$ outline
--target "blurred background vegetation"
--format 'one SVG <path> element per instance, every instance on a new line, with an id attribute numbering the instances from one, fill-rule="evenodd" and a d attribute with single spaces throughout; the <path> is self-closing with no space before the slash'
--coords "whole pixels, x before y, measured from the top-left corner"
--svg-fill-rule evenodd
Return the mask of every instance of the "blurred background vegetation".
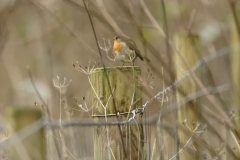
<path id="1" fill-rule="evenodd" d="M 57 120 L 59 116 L 59 92 L 54 86 L 53 81 L 58 75 L 61 81 L 66 77 L 66 84 L 70 83 L 65 89 L 63 95 L 65 110 L 62 119 L 73 118 L 90 118 L 88 113 L 82 111 L 78 106 L 86 104 L 91 108 L 91 87 L 86 75 L 77 71 L 72 65 L 77 61 L 84 68 L 97 61 L 102 68 L 102 63 L 98 52 L 96 43 L 87 13 L 82 1 L 71 0 L 0 0 L 0 102 L 1 116 L 4 117 L 5 109 L 11 106 L 33 106 L 41 109 L 43 104 L 33 87 L 28 73 L 30 69 L 35 84 L 43 99 L 48 104 L 51 117 Z M 229 48 L 237 32 L 233 30 L 234 23 L 231 5 L 233 3 L 236 10 L 240 7 L 239 1 L 225 0 L 167 0 L 163 1 L 159 0 L 86 0 L 87 5 L 92 17 L 100 45 L 104 43 L 103 39 L 108 40 L 113 44 L 113 37 L 118 34 L 124 34 L 132 38 L 136 43 L 140 51 L 151 60 L 151 64 L 137 60 L 135 65 L 141 67 L 143 84 L 143 103 L 168 86 L 172 85 L 176 79 L 175 74 L 174 49 L 168 41 L 174 42 L 174 38 L 177 33 L 195 33 L 199 35 L 201 46 L 200 52 L 202 57 L 218 52 L 221 48 Z M 216 87 L 223 84 L 232 84 L 231 60 L 229 53 L 206 64 L 211 74 Z M 85 157 L 91 157 L 93 154 L 90 130 L 85 131 L 81 128 L 74 130 L 78 144 L 69 148 L 76 158 Z M 227 91 L 219 94 L 226 105 L 231 104 L 233 91 L 231 86 Z M 148 118 L 161 111 L 160 102 L 156 100 L 149 107 Z M 108 59 L 104 51 L 102 52 L 104 62 L 107 67 L 122 66 L 121 62 L 113 62 Z M 169 93 L 171 104 L 175 99 L 175 92 Z M 162 158 L 167 159 L 174 155 L 174 151 L 167 157 Z M 225 114 L 229 114 L 234 110 L 228 109 Z M 4 137 L 5 130 L 3 128 L 1 137 Z M 209 78 L 209 74 L 206 74 L 206 82 Z M 210 158 L 217 157 L 211 153 Z M 79 153 L 75 147 L 81 148 Z M 164 105 L 169 105 L 169 100 Z M 176 117 L 171 120 L 176 121 Z M 235 108 L 239 107 L 238 103 Z"/>

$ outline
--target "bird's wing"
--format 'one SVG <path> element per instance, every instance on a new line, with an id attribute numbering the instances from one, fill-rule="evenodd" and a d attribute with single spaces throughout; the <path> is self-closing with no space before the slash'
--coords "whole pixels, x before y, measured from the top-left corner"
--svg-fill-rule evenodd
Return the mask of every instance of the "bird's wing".
<path id="1" fill-rule="evenodd" d="M 134 50 L 138 57 L 143 61 L 144 57 L 142 56 L 140 52 L 137 48 L 136 43 L 135 45 L 134 41 L 130 40 L 129 39 L 126 43 L 129 48 L 129 49 Z"/>

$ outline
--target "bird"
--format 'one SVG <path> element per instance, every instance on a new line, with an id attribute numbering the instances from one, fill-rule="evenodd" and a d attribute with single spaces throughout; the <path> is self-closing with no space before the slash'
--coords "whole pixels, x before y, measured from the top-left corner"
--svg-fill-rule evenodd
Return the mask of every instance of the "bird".
<path id="1" fill-rule="evenodd" d="M 147 60 L 145 61 L 150 62 L 150 60 L 146 57 L 141 54 L 137 47 L 137 46 L 133 40 L 129 37 L 125 35 L 117 35 L 112 39 L 114 40 L 113 49 L 113 53 L 115 57 L 115 60 L 123 62 L 123 66 L 126 62 L 131 63 L 131 61 L 134 67 L 134 63 L 137 57 L 139 57 L 142 61 Z"/>

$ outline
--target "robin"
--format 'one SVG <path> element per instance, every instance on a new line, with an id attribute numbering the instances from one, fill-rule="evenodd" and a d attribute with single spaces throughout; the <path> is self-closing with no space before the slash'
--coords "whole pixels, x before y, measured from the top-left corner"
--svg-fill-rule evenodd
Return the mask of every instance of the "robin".
<path id="1" fill-rule="evenodd" d="M 123 62 L 123 66 L 125 62 L 132 62 L 134 66 L 134 62 L 138 56 L 143 62 L 145 60 L 149 62 L 151 61 L 146 57 L 143 56 L 138 49 L 135 43 L 131 38 L 124 35 L 118 35 L 114 37 L 114 40 L 113 53 L 115 56 L 115 60 L 118 60 Z"/>

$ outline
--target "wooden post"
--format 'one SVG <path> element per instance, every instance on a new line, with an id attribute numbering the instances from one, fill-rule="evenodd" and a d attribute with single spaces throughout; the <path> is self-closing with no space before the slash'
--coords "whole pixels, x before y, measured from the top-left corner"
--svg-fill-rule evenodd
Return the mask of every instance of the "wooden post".
<path id="1" fill-rule="evenodd" d="M 28 160 L 26 159 L 33 160 L 45 160 L 46 155 L 45 154 L 45 141 L 44 143 L 45 138 L 44 127 L 40 129 L 33 133 L 30 133 L 34 130 L 26 130 L 26 128 L 30 126 L 34 123 L 38 121 L 37 125 L 41 125 L 42 127 L 43 121 L 44 120 L 40 120 L 42 117 L 41 111 L 36 109 L 28 108 L 9 108 L 7 111 L 8 121 L 12 130 L 10 137 L 10 141 L 9 156 L 11 160 L 22 160 L 20 159 Z M 21 134 L 22 137 L 18 137 L 15 135 L 16 133 Z M 32 126 L 31 129 L 33 129 Z M 19 139 L 22 138 L 24 139 Z"/>
<path id="2" fill-rule="evenodd" d="M 142 125 L 138 124 L 132 124 L 130 125 L 126 124 L 120 126 L 122 134 L 121 138 L 119 128 L 117 125 L 111 126 L 106 125 L 100 126 L 94 128 L 94 160 L 107 160 L 114 159 L 118 160 L 127 159 L 136 159 L 143 160 L 145 156 L 143 149 L 143 130 Z M 124 113 L 128 113 L 137 108 L 142 107 L 142 98 L 141 85 L 139 79 L 140 79 L 141 71 L 139 67 L 131 67 L 122 67 L 106 68 L 107 73 L 115 100 L 116 104 L 117 111 L 120 115 L 119 114 L 118 120 L 124 121 L 129 119 L 133 114 L 121 114 Z M 116 114 L 110 93 L 109 88 L 105 74 L 103 68 L 96 68 L 91 72 L 92 94 L 92 104 L 94 104 L 93 113 L 94 117 L 94 121 L 98 122 L 103 121 L 110 122 L 117 121 L 116 115 L 112 116 L 100 117 L 104 115 Z M 138 120 L 142 117 L 138 113 L 136 116 L 136 120 Z M 123 144 L 126 151 L 126 155 L 124 156 L 123 148 Z"/>
<path id="3" fill-rule="evenodd" d="M 178 129 L 178 135 L 179 141 L 178 150 L 180 151 L 183 147 L 188 141 L 191 136 L 191 134 L 189 131 L 189 135 L 186 131 L 183 131 L 183 128 L 187 128 L 186 125 L 188 125 L 193 131 L 196 126 L 196 124 L 198 120 L 198 115 L 199 117 L 196 101 L 192 101 L 182 106 L 177 106 L 179 107 L 178 112 L 178 124 L 180 125 Z M 199 36 L 194 34 L 177 34 L 175 38 L 176 46 L 177 49 L 179 50 L 189 67 L 191 67 L 199 60 L 200 46 L 199 40 Z M 178 104 L 181 100 L 183 100 L 185 96 L 196 92 L 196 85 L 192 77 L 190 76 L 180 82 L 177 86 L 177 100 Z M 175 53 L 176 75 L 176 79 L 180 79 L 189 69 L 186 65 L 182 59 L 178 54 L 179 53 Z M 179 159 L 181 160 L 194 159 L 194 160 L 199 158 L 196 152 L 193 152 L 189 146 L 183 153 L 180 153 Z M 198 148 L 197 144 L 194 143 L 194 147 L 197 149 Z"/>
<path id="4" fill-rule="evenodd" d="M 240 152 L 238 148 L 239 148 L 239 142 L 233 137 L 238 135 L 238 139 L 239 138 L 240 132 L 240 122 L 239 118 L 240 114 L 240 71 L 240 34 L 239 36 L 236 26 L 237 25 L 233 22 L 232 21 L 231 28 L 231 48 L 230 61 L 231 66 L 233 91 L 232 100 L 232 106 L 231 111 L 235 112 L 234 113 L 234 117 L 236 128 L 236 132 L 231 131 L 231 133 L 229 133 L 230 141 L 230 149 L 233 151 L 229 153 L 227 155 L 228 160 L 229 159 L 233 159 L 234 156 L 240 159 Z M 230 155 L 233 154 L 235 155 Z"/>

